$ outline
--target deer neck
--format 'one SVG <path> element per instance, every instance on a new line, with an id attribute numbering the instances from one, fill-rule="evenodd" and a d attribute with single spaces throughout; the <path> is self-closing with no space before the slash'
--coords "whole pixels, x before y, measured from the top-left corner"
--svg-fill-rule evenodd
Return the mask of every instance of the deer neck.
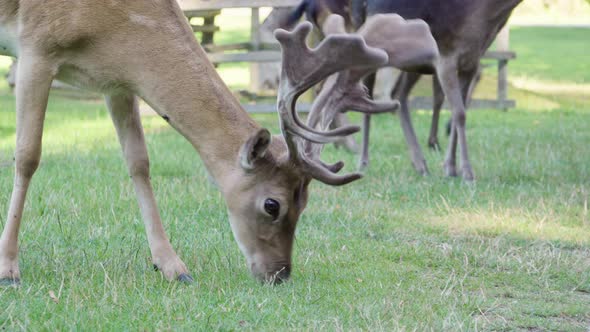
<path id="1" fill-rule="evenodd" d="M 237 100 L 223 82 L 212 65 L 208 61 L 204 52 L 197 43 L 189 43 L 191 51 L 179 57 L 178 61 L 171 60 L 159 66 L 153 71 L 155 80 L 149 80 L 152 84 L 142 81 L 136 92 L 163 118 L 189 141 L 199 153 L 207 169 L 216 182 L 222 189 L 239 167 L 238 156 L 241 147 L 260 127 L 243 109 Z"/>

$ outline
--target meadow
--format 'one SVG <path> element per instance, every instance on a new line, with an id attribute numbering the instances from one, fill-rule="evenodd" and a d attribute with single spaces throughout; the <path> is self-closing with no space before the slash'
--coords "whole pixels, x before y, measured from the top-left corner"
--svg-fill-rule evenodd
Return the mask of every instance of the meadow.
<path id="1" fill-rule="evenodd" d="M 432 175 L 421 178 L 412 168 L 397 116 L 385 115 L 374 122 L 372 134 L 372 163 L 364 179 L 338 189 L 313 182 L 309 204 L 298 224 L 291 282 L 275 287 L 260 284 L 251 277 L 231 233 L 222 197 L 208 181 L 203 165 L 193 147 L 158 117 L 143 117 L 152 167 L 152 180 L 165 226 L 173 245 L 197 281 L 190 285 L 166 282 L 159 273 L 153 271 L 143 225 L 113 127 L 103 102 L 96 98 L 71 99 L 58 90 L 52 93 L 46 119 L 42 165 L 36 174 L 27 199 L 20 239 L 21 287 L 0 288 L 0 330 L 452 330 L 587 331 L 590 327 L 590 129 L 590 28 L 512 28 L 511 45 L 519 57 L 510 63 L 510 97 L 516 99 L 517 107 L 508 111 L 482 110 L 468 112 L 467 134 L 477 182 L 471 185 L 442 175 L 443 153 L 426 150 L 430 111 L 420 109 L 412 115 Z M 14 95 L 0 79 L 0 211 L 6 211 L 12 185 L 15 132 Z M 221 66 L 225 80 L 238 89 L 247 78 L 246 65 Z M 322 155 L 325 160 L 346 160 L 348 170 L 354 169 L 357 157 L 329 146 Z M 494 70 L 487 70 L 477 95 L 494 96 Z M 278 134 L 276 114 L 254 115 L 258 121 Z M 243 31 L 230 25 L 220 38 L 231 39 L 243 36 Z M 0 75 L 7 71 L 7 60 L 0 60 Z M 417 90 L 426 93 L 429 85 L 427 81 Z M 441 135 L 443 148 L 448 139 Z"/>

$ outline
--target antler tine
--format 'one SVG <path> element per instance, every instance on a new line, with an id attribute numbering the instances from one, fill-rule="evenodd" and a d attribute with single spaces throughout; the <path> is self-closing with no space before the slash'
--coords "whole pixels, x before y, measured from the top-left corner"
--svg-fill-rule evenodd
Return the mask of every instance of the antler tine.
<path id="1" fill-rule="evenodd" d="M 387 62 L 387 56 L 383 51 L 368 47 L 361 36 L 341 35 L 334 35 L 327 38 L 315 49 L 308 49 L 305 40 L 311 29 L 311 23 L 305 22 L 299 25 L 291 32 L 279 29 L 275 32 L 275 36 L 280 43 L 283 55 L 282 72 L 282 77 L 278 95 L 278 106 L 283 131 L 315 143 L 328 143 L 337 141 L 340 137 L 349 135 L 360 130 L 359 126 L 348 126 L 329 131 L 319 131 L 305 125 L 298 117 L 295 106 L 297 98 L 308 89 L 326 77 L 336 72 L 352 67 L 362 67 L 376 63 L 382 64 Z"/>
<path id="2" fill-rule="evenodd" d="M 307 170 L 312 177 L 313 178 L 326 184 L 335 186 L 344 185 L 359 179 L 363 176 L 361 173 L 353 173 L 341 175 L 335 174 L 345 165 L 341 161 L 333 165 L 327 165 L 320 161 L 308 158 L 306 155 L 303 155 L 303 160 Z"/>

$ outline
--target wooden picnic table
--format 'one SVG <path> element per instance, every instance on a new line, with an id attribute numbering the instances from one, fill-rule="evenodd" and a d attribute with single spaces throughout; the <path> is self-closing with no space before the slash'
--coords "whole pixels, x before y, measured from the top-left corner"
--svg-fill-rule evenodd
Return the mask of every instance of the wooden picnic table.
<path id="1" fill-rule="evenodd" d="M 242 62 L 273 62 L 280 61 L 281 55 L 276 46 L 263 44 L 260 37 L 260 7 L 267 7 L 280 8 L 297 6 L 302 0 L 194 0 L 177 0 L 182 10 L 188 17 L 195 16 L 200 12 L 205 12 L 214 13 L 226 8 L 249 8 L 251 11 L 251 37 L 249 42 L 238 43 L 226 45 L 213 45 L 212 38 L 202 41 L 203 46 L 208 53 L 209 58 L 213 63 Z"/>

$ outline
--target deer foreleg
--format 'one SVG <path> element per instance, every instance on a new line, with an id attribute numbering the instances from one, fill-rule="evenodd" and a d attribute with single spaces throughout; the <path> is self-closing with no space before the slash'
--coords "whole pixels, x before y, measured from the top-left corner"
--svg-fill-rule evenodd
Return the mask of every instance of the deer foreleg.
<path id="1" fill-rule="evenodd" d="M 8 212 L 8 217 L 0 239 L 0 283 L 5 284 L 15 284 L 19 282 L 20 274 L 18 263 L 18 236 L 26 195 L 31 179 L 39 164 L 41 155 L 42 132 L 49 91 L 53 77 L 51 65 L 42 58 L 28 54 L 20 58 L 19 70 L 17 74 L 16 97 L 17 126 L 16 130 L 15 171 L 14 185 Z"/>
<path id="2" fill-rule="evenodd" d="M 430 132 L 428 140 L 428 147 L 439 152 L 440 146 L 438 140 L 438 129 L 439 125 L 440 113 L 445 97 L 437 77 L 434 75 L 432 79 L 433 99 L 433 110 L 431 126 Z"/>
<path id="3" fill-rule="evenodd" d="M 401 107 L 400 110 L 400 123 L 405 136 L 410 153 L 413 165 L 417 172 L 423 175 L 428 175 L 428 170 L 427 165 L 419 144 L 413 127 L 411 121 L 411 117 L 408 104 L 409 94 L 421 75 L 416 73 L 403 72 L 398 79 L 392 95 L 392 99 L 399 99 Z"/>
<path id="4" fill-rule="evenodd" d="M 459 144 L 462 170 L 464 180 L 469 181 L 474 180 L 474 174 L 468 156 L 468 150 L 465 130 L 466 120 L 465 102 L 467 93 L 467 89 L 473 77 L 464 73 L 460 79 L 456 66 L 450 61 L 443 60 L 441 64 L 437 67 L 437 73 L 443 90 L 450 104 L 452 111 L 452 124 L 450 137 L 444 165 L 446 176 L 456 176 L 456 155 L 457 143 Z"/>
<path id="5" fill-rule="evenodd" d="M 169 280 L 177 279 L 181 281 L 189 282 L 193 280 L 185 265 L 174 251 L 164 230 L 158 210 L 149 177 L 149 160 L 137 105 L 137 100 L 132 94 L 120 94 L 105 97 L 114 123 L 133 184 L 135 188 L 137 198 L 146 229 L 147 237 L 154 265 Z"/>

